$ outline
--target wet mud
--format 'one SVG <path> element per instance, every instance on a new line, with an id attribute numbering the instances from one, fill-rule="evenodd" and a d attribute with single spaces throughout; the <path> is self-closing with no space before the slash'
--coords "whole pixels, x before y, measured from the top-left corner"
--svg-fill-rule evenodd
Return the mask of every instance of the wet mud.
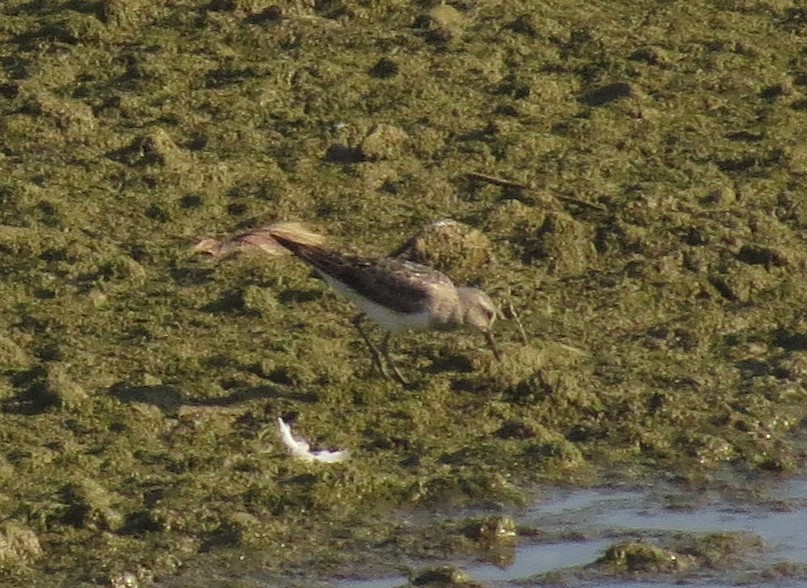
<path id="1" fill-rule="evenodd" d="M 534 484 L 602 484 L 613 476 L 706 480 L 718 469 L 771 477 L 797 472 L 802 465 L 807 371 L 807 11 L 796 2 L 667 3 L 647 2 L 467 2 L 104 0 L 54 3 L 6 0 L 0 7 L 0 571 L 8 586 L 99 585 L 174 577 L 206 555 L 226 566 L 325 572 L 367 548 L 399 540 L 384 515 L 414 506 L 517 503 Z M 498 363 L 472 333 L 425 333 L 397 338 L 395 356 L 412 384 L 405 388 L 378 377 L 349 319 L 355 311 L 293 259 L 245 256 L 216 263 L 189 252 L 198 239 L 229 235 L 280 219 L 300 221 L 329 236 L 333 246 L 375 257 L 404 249 L 463 283 L 485 288 L 503 309 L 495 334 L 505 359 Z M 294 430 L 322 447 L 351 449 L 350 462 L 324 465 L 291 460 L 273 427 L 278 415 L 294 421 Z M 423 230 L 447 217 L 463 228 L 449 239 Z M 611 562 L 627 561 L 628 545 Z"/>

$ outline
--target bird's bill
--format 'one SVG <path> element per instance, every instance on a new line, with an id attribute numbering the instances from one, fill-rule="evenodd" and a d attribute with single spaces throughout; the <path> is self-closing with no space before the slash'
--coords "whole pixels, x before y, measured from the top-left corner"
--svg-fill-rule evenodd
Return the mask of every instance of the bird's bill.
<path id="1" fill-rule="evenodd" d="M 496 346 L 495 341 L 491 332 L 487 331 L 483 333 L 483 334 L 487 343 L 496 359 L 501 362 L 502 357 Z"/>

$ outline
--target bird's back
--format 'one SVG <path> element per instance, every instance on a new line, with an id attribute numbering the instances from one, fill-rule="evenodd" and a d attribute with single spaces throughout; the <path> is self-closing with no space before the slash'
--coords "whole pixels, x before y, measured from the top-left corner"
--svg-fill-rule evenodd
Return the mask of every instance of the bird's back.
<path id="1" fill-rule="evenodd" d="M 283 235 L 272 235 L 279 243 L 311 266 L 335 289 L 345 294 L 360 306 L 362 298 L 396 313 L 409 314 L 423 313 L 431 308 L 434 296 L 450 298 L 452 303 L 456 298 L 456 290 L 450 279 L 439 271 L 411 262 L 390 258 L 373 260 L 331 251 L 315 245 L 299 243 Z"/>

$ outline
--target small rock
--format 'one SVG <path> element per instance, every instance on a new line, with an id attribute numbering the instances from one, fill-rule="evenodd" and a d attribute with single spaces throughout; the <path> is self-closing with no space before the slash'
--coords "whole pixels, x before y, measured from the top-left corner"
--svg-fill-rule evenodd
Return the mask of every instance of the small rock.
<path id="1" fill-rule="evenodd" d="M 513 31 L 531 38 L 538 38 L 540 29 L 539 18 L 536 14 L 529 12 L 519 16 L 508 25 L 508 28 Z"/>
<path id="2" fill-rule="evenodd" d="M 487 236 L 477 229 L 451 219 L 446 219 L 429 224 L 390 255 L 433 267 L 448 274 L 454 279 L 460 282 L 467 282 L 474 276 L 478 276 L 482 268 L 493 261 L 492 245 Z"/>
<path id="3" fill-rule="evenodd" d="M 361 143 L 360 150 L 362 157 L 367 160 L 397 159 L 403 152 L 408 144 L 409 138 L 406 132 L 399 128 L 394 126 L 383 124 L 379 124 L 374 127 Z"/>
<path id="4" fill-rule="evenodd" d="M 17 369 L 26 367 L 30 364 L 31 359 L 27 353 L 14 341 L 7 337 L 0 335 L 0 362 L 6 369 L 13 368 Z"/>
<path id="5" fill-rule="evenodd" d="M 80 101 L 67 98 L 57 97 L 48 93 L 40 93 L 31 100 L 27 106 L 33 113 L 50 118 L 56 126 L 70 140 L 80 140 L 90 136 L 95 131 L 96 119 L 90 107 Z"/>
<path id="6" fill-rule="evenodd" d="M 515 522 L 511 517 L 502 515 L 493 515 L 484 519 L 478 526 L 478 534 L 476 537 L 480 544 L 487 548 L 491 548 L 500 544 L 510 544 L 517 538 L 517 530 Z"/>
<path id="7" fill-rule="evenodd" d="M 425 19 L 429 32 L 428 37 L 430 41 L 440 43 L 446 43 L 450 42 L 461 35 L 466 26 L 466 20 L 461 12 L 449 5 L 442 4 L 435 7 L 429 11 Z"/>
<path id="8" fill-rule="evenodd" d="M 0 456 L 0 482 L 5 482 L 12 479 L 16 473 L 16 469 L 14 465 L 9 462 L 5 456 Z M 2 385 L 0 385 L 0 391 L 2 391 Z"/>
<path id="9" fill-rule="evenodd" d="M 397 62 L 384 56 L 370 69 L 369 73 L 372 77 L 380 79 L 388 79 L 396 76 L 399 72 L 400 68 Z"/>
<path id="10" fill-rule="evenodd" d="M 108 490 L 94 479 L 85 478 L 67 485 L 62 491 L 63 499 L 68 506 L 64 518 L 65 522 L 78 528 L 99 529 L 114 531 L 121 528 L 124 522 L 124 518 L 120 511 L 115 507 L 121 500 L 120 496 Z"/>
<path id="11" fill-rule="evenodd" d="M 526 222 L 530 219 L 543 213 L 526 205 L 518 199 L 513 198 L 500 201 L 487 216 L 485 223 L 485 229 L 493 232 L 512 233 L 518 225 Z"/>
<path id="12" fill-rule="evenodd" d="M 532 237 L 532 243 L 528 245 L 528 254 L 546 262 L 551 274 L 561 277 L 577 275 L 585 271 L 596 256 L 596 251 L 590 229 L 578 221 L 562 213 L 550 212 L 546 217 L 537 234 Z"/>
<path id="13" fill-rule="evenodd" d="M 737 198 L 735 190 L 728 186 L 722 186 L 711 191 L 706 198 L 707 203 L 720 206 L 728 206 L 736 202 Z"/>
<path id="14" fill-rule="evenodd" d="M 42 556 L 43 552 L 36 533 L 21 523 L 11 520 L 0 523 L 0 564 L 5 565 L 19 565 L 28 564 Z"/>
<path id="15" fill-rule="evenodd" d="M 789 171 L 795 174 L 802 175 L 807 174 L 807 144 L 797 144 L 799 145 L 790 146 L 785 149 L 786 164 Z"/>
<path id="16" fill-rule="evenodd" d="M 658 66 L 666 69 L 672 67 L 673 63 L 665 51 L 659 47 L 648 46 L 639 49 L 633 52 L 628 58 L 634 61 L 643 62 L 654 66 Z"/>
<path id="17" fill-rule="evenodd" d="M 158 127 L 149 133 L 135 137 L 129 145 L 118 152 L 120 159 L 131 166 L 149 166 L 153 165 L 168 168 L 178 168 L 184 166 L 188 163 L 188 155 L 176 145 L 166 131 Z"/>
<path id="18" fill-rule="evenodd" d="M 269 316 L 277 310 L 278 306 L 278 302 L 274 295 L 268 289 L 252 285 L 245 287 L 241 293 L 244 310 L 260 315 Z"/>
<path id="19" fill-rule="evenodd" d="M 767 267 L 774 266 L 789 266 L 794 264 L 791 253 L 782 248 L 757 244 L 743 244 L 737 255 L 737 259 L 745 263 L 755 265 L 763 265 Z"/>
<path id="20" fill-rule="evenodd" d="M 154 2 L 154 0 L 102 0 L 100 4 L 100 16 L 103 23 L 109 27 L 135 27 L 149 21 L 158 16 L 160 11 L 164 9 L 161 2 Z"/>
<path id="21" fill-rule="evenodd" d="M 47 390 L 49 394 L 59 406 L 66 408 L 75 408 L 85 403 L 89 396 L 85 389 L 80 385 L 71 379 L 63 365 L 57 363 L 48 366 L 47 385 Z"/>
<path id="22" fill-rule="evenodd" d="M 134 573 L 126 571 L 110 579 L 111 588 L 140 588 L 141 585 L 138 576 Z"/>
<path id="23" fill-rule="evenodd" d="M 597 107 L 602 106 L 619 99 L 638 96 L 638 93 L 634 85 L 624 82 L 615 82 L 595 89 L 588 92 L 581 98 L 582 102 L 592 107 Z"/>
<path id="24" fill-rule="evenodd" d="M 677 557 L 675 553 L 667 551 L 654 545 L 636 541 L 627 541 L 610 546 L 604 555 L 599 559 L 597 563 L 606 563 L 629 572 L 668 573 L 678 569 Z"/>
<path id="25" fill-rule="evenodd" d="M 773 288 L 778 282 L 778 278 L 772 275 L 765 269 L 755 264 L 748 264 L 735 261 L 727 263 L 718 271 L 711 274 L 708 279 L 723 297 L 729 300 L 741 302 L 749 302 L 761 292 Z"/>
<path id="26" fill-rule="evenodd" d="M 480 586 L 477 582 L 473 581 L 467 572 L 452 566 L 438 566 L 440 567 L 429 568 L 414 574 L 410 581 L 411 585 L 436 588 L 440 587 L 461 586 L 468 588 L 475 586 Z"/>

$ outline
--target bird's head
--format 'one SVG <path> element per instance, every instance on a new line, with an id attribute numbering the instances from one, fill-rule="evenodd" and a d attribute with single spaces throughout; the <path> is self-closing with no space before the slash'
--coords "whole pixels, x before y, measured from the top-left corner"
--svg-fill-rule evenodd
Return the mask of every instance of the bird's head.
<path id="1" fill-rule="evenodd" d="M 481 332 L 484 336 L 495 357 L 501 359 L 491 332 L 492 327 L 497 317 L 497 309 L 490 297 L 483 291 L 476 288 L 458 288 L 457 292 L 460 300 L 461 324 Z"/>

